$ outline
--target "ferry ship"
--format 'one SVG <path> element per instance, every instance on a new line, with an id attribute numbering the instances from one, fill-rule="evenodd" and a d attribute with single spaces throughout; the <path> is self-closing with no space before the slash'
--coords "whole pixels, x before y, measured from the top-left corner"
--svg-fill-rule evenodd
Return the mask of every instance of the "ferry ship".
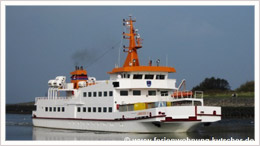
<path id="1" fill-rule="evenodd" d="M 72 129 L 98 131 L 121 132 L 149 133 L 184 132 L 199 124 L 207 124 L 221 120 L 221 107 L 208 106 L 204 106 L 203 99 L 203 92 L 199 91 L 194 92 L 185 90 L 185 80 L 183 80 L 179 86 L 176 86 L 176 79 L 169 79 L 169 73 L 175 73 L 176 71 L 174 67 L 160 66 L 159 59 L 154 66 L 150 60 L 145 67 L 140 64 L 137 50 L 142 48 L 142 40 L 138 32 L 134 27 L 135 18 L 129 16 L 129 19 L 123 19 L 123 25 L 127 28 L 127 32 L 123 32 L 123 38 L 129 41 L 128 46 L 123 46 L 123 50 L 128 54 L 122 67 L 116 67 L 109 72 L 110 80 L 98 80 L 94 77 L 89 77 L 86 70 L 82 67 L 76 66 L 74 71 L 70 73 L 71 75 L 70 83 L 66 83 L 66 76 L 58 76 L 54 79 L 48 82 L 49 88 L 47 97 L 36 97 L 35 100 L 36 109 L 32 114 L 33 125 L 37 127 L 42 127 L 66 129 Z"/>

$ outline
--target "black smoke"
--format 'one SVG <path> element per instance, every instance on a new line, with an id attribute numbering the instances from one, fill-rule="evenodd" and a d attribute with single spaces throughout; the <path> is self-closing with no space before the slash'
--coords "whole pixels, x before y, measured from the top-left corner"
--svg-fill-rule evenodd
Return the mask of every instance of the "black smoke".
<path id="1" fill-rule="evenodd" d="M 82 49 L 80 50 L 75 50 L 77 51 L 73 53 L 71 57 L 74 63 L 74 66 L 87 66 L 91 65 L 96 58 L 98 54 L 97 53 L 97 49 L 96 51 L 93 49 Z"/>

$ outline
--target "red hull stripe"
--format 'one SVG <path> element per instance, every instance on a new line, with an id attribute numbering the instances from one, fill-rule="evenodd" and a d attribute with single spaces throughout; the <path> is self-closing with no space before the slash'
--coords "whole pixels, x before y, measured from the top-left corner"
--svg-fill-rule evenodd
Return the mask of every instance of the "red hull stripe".
<path id="1" fill-rule="evenodd" d="M 197 116 L 221 116 L 223 115 L 219 115 L 209 114 L 197 114 Z"/>
<path id="2" fill-rule="evenodd" d="M 93 121 L 116 121 L 114 122 L 119 121 L 123 121 L 138 120 L 150 119 L 152 118 L 165 117 L 165 115 L 156 115 L 158 116 L 146 117 L 131 118 L 127 118 L 121 119 L 123 118 L 113 119 L 90 119 L 74 118 L 61 118 L 45 117 L 31 117 L 34 119 L 43 119 L 58 120 L 78 120 Z"/>
<path id="3" fill-rule="evenodd" d="M 166 117 L 165 120 L 161 120 L 161 122 L 184 122 L 197 121 L 202 121 L 199 119 L 196 118 L 198 117 L 190 117 L 186 119 L 172 119 L 172 117 Z"/>

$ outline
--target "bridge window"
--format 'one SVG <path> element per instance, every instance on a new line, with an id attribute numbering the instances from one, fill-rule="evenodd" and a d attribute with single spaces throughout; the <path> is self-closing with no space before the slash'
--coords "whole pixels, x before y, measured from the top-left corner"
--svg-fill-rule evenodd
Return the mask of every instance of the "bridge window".
<path id="1" fill-rule="evenodd" d="M 53 111 L 56 112 L 56 107 L 55 108 L 54 106 Z"/>
<path id="2" fill-rule="evenodd" d="M 156 96 L 156 91 L 154 90 L 149 90 L 148 93 L 149 96 Z"/>
<path id="3" fill-rule="evenodd" d="M 62 112 L 65 112 L 65 109 L 66 108 L 62 107 Z"/>
<path id="4" fill-rule="evenodd" d="M 120 92 L 120 96 L 128 96 L 128 91 L 124 90 L 121 90 Z"/>
<path id="5" fill-rule="evenodd" d="M 146 74 L 145 77 L 145 79 L 153 79 L 154 77 L 154 75 Z"/>
<path id="6" fill-rule="evenodd" d="M 133 94 L 134 96 L 138 96 L 141 95 L 141 91 L 139 90 L 133 90 Z"/>
<path id="7" fill-rule="evenodd" d="M 93 112 L 96 112 L 96 107 L 93 107 Z"/>
<path id="8" fill-rule="evenodd" d="M 97 92 L 93 92 L 93 97 L 96 97 L 97 96 Z"/>
<path id="9" fill-rule="evenodd" d="M 59 108 L 58 106 L 57 111 L 60 112 L 60 107 Z"/>
<path id="10" fill-rule="evenodd" d="M 45 107 L 45 111 L 48 112 L 48 107 Z"/>
<path id="11" fill-rule="evenodd" d="M 49 111 L 52 112 L 52 107 L 49 107 Z"/>
<path id="12" fill-rule="evenodd" d="M 140 74 L 134 74 L 133 79 L 142 79 L 142 76 L 144 75 Z"/>
<path id="13" fill-rule="evenodd" d="M 92 96 L 92 92 L 88 92 L 88 97 L 91 97 Z"/>
<path id="14" fill-rule="evenodd" d="M 81 108 L 79 107 L 77 107 L 77 112 L 81 112 Z"/>
<path id="15" fill-rule="evenodd" d="M 161 91 L 161 96 L 168 96 L 168 91 Z"/>
<path id="16" fill-rule="evenodd" d="M 83 107 L 83 112 L 86 112 L 86 107 Z"/>
<path id="17" fill-rule="evenodd" d="M 88 112 L 91 112 L 91 107 L 88 107 Z"/>
<path id="18" fill-rule="evenodd" d="M 165 79 L 165 75 L 156 75 L 156 79 L 162 80 Z"/>

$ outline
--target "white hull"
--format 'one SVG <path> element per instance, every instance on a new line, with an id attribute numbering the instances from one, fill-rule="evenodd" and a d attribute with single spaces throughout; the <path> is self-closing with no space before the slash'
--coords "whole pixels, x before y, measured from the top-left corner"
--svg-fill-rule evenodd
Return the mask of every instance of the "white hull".
<path id="1" fill-rule="evenodd" d="M 183 122 L 185 121 L 177 122 L 162 122 L 155 124 L 154 124 L 150 121 L 143 120 L 127 121 L 101 121 L 79 120 L 70 120 L 48 119 L 35 119 L 34 117 L 33 121 L 33 125 L 39 127 L 53 128 L 64 129 L 86 130 L 95 131 L 102 131 L 117 132 L 121 132 L 142 133 L 162 133 L 181 132 L 185 132 L 189 130 L 192 127 L 202 122 L 198 121 L 189 121 Z"/>

